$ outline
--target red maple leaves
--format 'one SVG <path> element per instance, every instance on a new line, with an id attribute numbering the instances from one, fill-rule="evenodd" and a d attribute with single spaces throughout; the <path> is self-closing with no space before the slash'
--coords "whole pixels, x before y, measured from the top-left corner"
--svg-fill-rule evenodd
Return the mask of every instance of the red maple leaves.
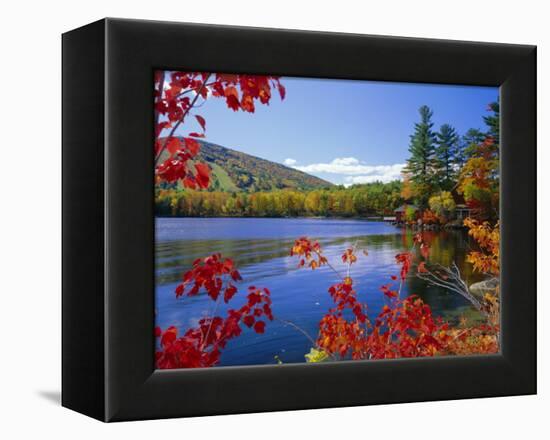
<path id="1" fill-rule="evenodd" d="M 277 89 L 280 98 L 284 99 L 286 92 L 278 76 L 245 75 L 235 74 L 214 74 L 203 72 L 188 72 L 176 71 L 172 72 L 156 71 L 154 76 L 155 120 L 155 174 L 158 182 L 174 183 L 180 180 L 185 188 L 204 189 L 209 187 L 211 171 L 209 165 L 199 162 L 200 144 L 192 138 L 204 138 L 206 130 L 206 118 L 194 112 L 210 97 L 224 99 L 228 108 L 234 111 L 240 110 L 254 114 L 256 101 L 268 105 L 272 96 L 272 89 Z M 186 123 L 191 114 L 194 118 L 197 130 L 189 132 L 186 137 L 176 137 L 176 131 Z M 166 136 L 161 135 L 167 131 Z"/>
<path id="2" fill-rule="evenodd" d="M 160 338 L 160 348 L 156 353 L 156 366 L 161 369 L 210 367 L 219 363 L 222 351 L 230 340 L 239 336 L 242 332 L 241 323 L 259 334 L 264 333 L 266 324 L 265 319 L 270 321 L 274 319 L 271 307 L 270 291 L 266 288 L 258 288 L 254 286 L 249 286 L 245 304 L 238 309 L 228 309 L 226 317 L 216 316 L 200 319 L 197 327 L 190 328 L 179 338 L 177 327 L 171 326 L 162 331 L 159 327 L 155 328 L 155 336 Z M 182 281 L 176 288 L 175 293 L 177 297 L 198 295 L 202 292 L 207 294 L 212 300 L 217 302 L 223 299 L 226 304 L 239 292 L 235 283 L 242 279 L 231 258 L 224 258 L 218 253 L 207 257 L 195 260 L 191 269 L 184 273 Z"/>
<path id="3" fill-rule="evenodd" d="M 375 318 L 369 317 L 367 304 L 360 301 L 353 279 L 349 275 L 349 269 L 357 260 L 354 247 L 346 249 L 341 258 L 348 268 L 348 274 L 327 289 L 333 305 L 321 319 L 315 346 L 331 359 L 378 359 L 431 356 L 449 354 L 490 353 L 498 351 L 498 326 L 480 326 L 465 328 L 451 328 L 447 322 L 433 316 L 432 309 L 414 294 L 401 300 L 400 293 L 403 282 L 409 274 L 414 258 L 413 252 L 403 252 L 396 255 L 396 262 L 400 267 L 399 277 L 391 275 L 392 281 L 380 287 L 385 299 L 385 304 Z M 229 341 L 241 335 L 244 329 L 248 328 L 260 335 L 265 332 L 267 322 L 273 320 L 271 293 L 268 289 L 248 286 L 245 304 L 237 309 L 228 309 L 225 316 L 215 316 L 202 318 L 196 327 L 188 328 L 182 336 L 174 325 L 163 330 L 155 327 L 155 335 L 159 340 L 159 348 L 156 353 L 156 366 L 161 369 L 210 367 L 218 364 L 223 350 Z M 232 260 L 217 253 L 204 258 L 195 260 L 191 268 L 183 274 L 182 281 L 175 289 L 176 297 L 194 296 L 204 293 L 213 301 L 229 303 L 238 293 L 237 285 L 241 277 Z M 307 265 L 313 269 L 325 264 L 338 273 L 323 254 L 321 246 L 305 236 L 295 241 L 290 253 L 300 258 L 300 267 Z M 430 247 L 419 233 L 414 239 L 414 246 L 418 246 L 424 260 L 418 263 L 418 272 L 424 273 Z M 394 281 L 399 281 L 399 289 L 393 289 Z"/>
<path id="4" fill-rule="evenodd" d="M 390 306 L 386 305 L 375 320 L 371 330 L 365 340 L 365 353 L 368 359 L 379 359 L 433 356 L 445 348 L 451 337 L 447 332 L 448 324 L 439 319 L 434 318 L 430 307 L 417 297 L 412 295 L 402 300 L 397 300 Z"/>
<path id="5" fill-rule="evenodd" d="M 398 290 L 392 289 L 392 282 L 380 287 L 387 302 L 375 319 L 371 320 L 367 314 L 367 304 L 360 301 L 352 279 L 349 275 L 349 267 L 358 261 L 353 247 L 345 250 L 341 257 L 343 263 L 347 264 L 348 274 L 342 277 L 342 281 L 329 287 L 328 292 L 334 304 L 320 320 L 317 347 L 332 357 L 359 359 L 372 359 L 427 356 L 432 356 L 442 350 L 450 337 L 446 332 L 447 324 L 433 317 L 430 307 L 414 296 L 401 300 L 399 296 L 401 285 Z M 304 266 L 306 261 L 322 260 L 325 264 L 329 264 L 318 244 L 304 237 L 296 241 L 290 255 L 298 255 L 301 259 L 300 266 Z M 409 252 L 401 252 L 394 257 L 400 266 L 399 278 L 401 283 L 406 279 L 413 261 L 413 254 Z M 418 244 L 423 254 L 430 250 L 421 237 L 415 237 L 415 245 Z M 391 276 L 393 281 L 397 280 L 397 276 Z"/>
<path id="6" fill-rule="evenodd" d="M 233 260 L 229 258 L 223 258 L 219 252 L 205 258 L 194 260 L 192 269 L 184 273 L 182 282 L 176 288 L 176 298 L 184 295 L 193 296 L 197 295 L 201 289 L 205 290 L 212 300 L 216 301 L 224 287 L 224 299 L 227 303 L 236 292 L 236 288 L 233 282 L 242 280 L 238 270 L 235 269 Z"/>
<path id="7" fill-rule="evenodd" d="M 401 280 L 405 280 L 408 273 L 410 269 L 412 261 L 412 254 L 409 252 L 404 252 L 396 255 L 395 256 L 396 262 L 400 264 L 401 265 L 400 276 Z"/>

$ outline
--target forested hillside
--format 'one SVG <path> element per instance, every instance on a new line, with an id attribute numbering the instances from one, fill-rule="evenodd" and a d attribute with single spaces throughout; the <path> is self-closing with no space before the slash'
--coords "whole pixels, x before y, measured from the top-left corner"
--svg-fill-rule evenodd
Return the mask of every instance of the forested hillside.
<path id="1" fill-rule="evenodd" d="M 208 188 L 209 191 L 247 192 L 268 191 L 283 189 L 308 190 L 332 187 L 331 183 L 316 177 L 275 162 L 260 158 L 228 148 L 201 140 L 195 139 L 200 145 L 200 151 L 194 161 L 207 163 L 211 169 L 211 182 Z"/>

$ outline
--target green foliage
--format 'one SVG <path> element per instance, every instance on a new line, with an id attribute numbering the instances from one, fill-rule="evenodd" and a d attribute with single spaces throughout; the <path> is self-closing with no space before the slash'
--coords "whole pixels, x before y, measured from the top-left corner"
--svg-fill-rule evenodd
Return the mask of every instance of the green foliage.
<path id="1" fill-rule="evenodd" d="M 437 195 L 430 197 L 429 202 L 430 209 L 441 219 L 447 219 L 451 217 L 454 213 L 456 206 L 455 202 L 450 192 L 446 191 L 443 191 Z"/>
<path id="2" fill-rule="evenodd" d="M 416 217 L 417 209 L 411 206 L 407 206 L 404 213 L 405 219 L 406 221 L 411 222 L 415 221 Z"/>
<path id="3" fill-rule="evenodd" d="M 416 123 L 414 132 L 411 136 L 409 150 L 411 155 L 407 162 L 406 171 L 410 176 L 412 183 L 417 185 L 431 187 L 434 182 L 434 169 L 436 165 L 435 150 L 435 135 L 432 129 L 433 125 L 432 118 L 433 113 L 428 106 L 423 106 L 419 108 L 420 118 L 420 122 Z M 419 202 L 424 205 L 427 200 L 424 195 L 426 193 L 419 193 Z"/>
<path id="4" fill-rule="evenodd" d="M 454 199 L 449 192 L 454 191 L 463 196 L 473 214 L 483 218 L 490 219 L 498 215 L 498 202 L 499 180 L 498 172 L 499 158 L 500 110 L 498 101 L 488 105 L 489 116 L 482 117 L 487 127 L 486 133 L 474 128 L 470 129 L 461 137 L 450 124 L 443 124 L 437 133 L 432 132 L 432 111 L 426 106 L 419 107 L 420 122 L 416 123 L 409 147 L 410 157 L 404 170 L 405 178 L 402 195 L 405 200 L 411 200 L 423 210 L 428 207 L 441 219 L 449 218 L 453 213 Z"/>
<path id="5" fill-rule="evenodd" d="M 485 139 L 486 135 L 478 129 L 471 128 L 462 136 L 461 143 L 462 144 L 461 153 L 456 158 L 456 162 L 459 167 L 462 167 L 468 159 L 474 155 L 477 149 L 479 144 Z"/>
<path id="6" fill-rule="evenodd" d="M 493 137 L 496 144 L 500 144 L 500 106 L 498 101 L 489 104 L 489 109 L 492 113 L 492 114 L 483 118 L 485 123 L 488 127 L 488 135 Z"/>
<path id="7" fill-rule="evenodd" d="M 212 191 L 223 191 L 238 192 L 239 190 L 238 186 L 236 185 L 228 174 L 223 167 L 213 162 L 209 163 L 212 171 L 211 176 L 211 181 L 210 185 L 208 189 Z"/>
<path id="8" fill-rule="evenodd" d="M 500 184 L 499 169 L 499 158 L 500 154 L 499 141 L 499 102 L 494 102 L 489 105 L 490 116 L 483 117 L 488 129 L 482 142 L 474 143 L 468 148 L 469 158 L 461 169 L 458 181 L 457 189 L 472 210 L 472 214 L 476 219 L 495 221 L 499 218 L 499 188 Z"/>
<path id="9" fill-rule="evenodd" d="M 441 189 L 448 190 L 452 188 L 456 173 L 453 166 L 456 160 L 455 159 L 460 153 L 459 137 L 455 129 L 450 124 L 443 124 L 440 128 L 439 132 L 436 133 L 436 142 L 437 146 L 435 151 L 436 155 L 436 162 L 435 179 L 437 184 Z"/>

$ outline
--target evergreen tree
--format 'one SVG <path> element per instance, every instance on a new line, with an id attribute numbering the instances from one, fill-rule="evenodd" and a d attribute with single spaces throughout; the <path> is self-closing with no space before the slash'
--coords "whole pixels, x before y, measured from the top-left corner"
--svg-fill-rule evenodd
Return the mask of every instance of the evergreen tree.
<path id="1" fill-rule="evenodd" d="M 485 123 L 488 127 L 487 135 L 492 136 L 495 140 L 495 144 L 498 145 L 500 140 L 500 106 L 498 100 L 497 102 L 493 102 L 489 104 L 489 110 L 494 114 L 487 116 L 483 117 Z"/>
<path id="2" fill-rule="evenodd" d="M 474 155 L 477 150 L 477 146 L 484 140 L 486 135 L 478 129 L 471 128 L 462 136 L 461 143 L 461 150 L 455 159 L 457 164 L 460 167 L 462 167 L 468 159 Z"/>
<path id="3" fill-rule="evenodd" d="M 432 119 L 432 112 L 426 105 L 419 108 L 420 118 L 420 122 L 416 123 L 414 132 L 411 136 L 409 151 L 411 155 L 407 162 L 405 172 L 410 175 L 410 179 L 417 189 L 419 195 L 419 203 L 423 204 L 427 204 L 427 198 L 430 193 L 434 183 L 435 151 L 435 136 L 432 130 L 433 124 Z"/>
<path id="4" fill-rule="evenodd" d="M 454 179 L 456 174 L 455 167 L 455 158 L 460 149 L 459 136 L 454 128 L 448 124 L 443 124 L 437 134 L 436 132 L 436 142 L 437 146 L 435 151 L 436 155 L 437 169 L 437 175 L 436 173 L 437 182 L 442 190 L 449 190 L 452 188 Z"/>

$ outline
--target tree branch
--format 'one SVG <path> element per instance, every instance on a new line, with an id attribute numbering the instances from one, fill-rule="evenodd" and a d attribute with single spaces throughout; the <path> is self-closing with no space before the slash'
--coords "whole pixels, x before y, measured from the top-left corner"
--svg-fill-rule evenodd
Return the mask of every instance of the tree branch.
<path id="1" fill-rule="evenodd" d="M 486 313 L 483 309 L 481 303 L 472 295 L 460 274 L 460 270 L 454 261 L 453 263 L 452 269 L 443 266 L 439 264 L 436 265 L 440 270 L 444 272 L 447 279 L 443 278 L 437 274 L 429 270 L 427 273 L 417 273 L 417 277 L 428 282 L 429 283 L 457 293 L 469 301 L 476 310 L 480 311 L 486 315 Z M 448 278 L 452 281 L 447 281 Z"/>
<path id="2" fill-rule="evenodd" d="M 208 74 L 208 75 L 203 82 L 200 88 L 197 90 L 196 95 L 189 106 L 184 113 L 180 119 L 171 130 L 167 137 L 166 137 L 164 142 L 155 159 L 155 165 L 158 161 L 158 160 L 164 151 L 168 141 L 174 134 L 177 129 L 183 122 L 185 118 L 196 102 L 201 94 L 202 91 L 206 85 L 206 82 L 211 75 L 212 74 Z"/>

